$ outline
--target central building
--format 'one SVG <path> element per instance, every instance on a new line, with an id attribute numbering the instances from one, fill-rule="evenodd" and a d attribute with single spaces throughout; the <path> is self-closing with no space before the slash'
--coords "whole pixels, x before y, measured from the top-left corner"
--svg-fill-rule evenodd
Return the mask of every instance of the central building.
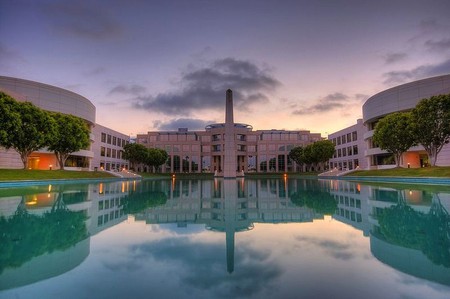
<path id="1" fill-rule="evenodd" d="M 287 157 L 292 148 L 299 146 L 303 147 L 309 144 L 323 139 L 319 133 L 312 133 L 307 130 L 283 130 L 271 129 L 254 131 L 251 125 L 234 122 L 233 111 L 233 101 L 232 90 L 226 90 L 225 123 L 210 124 L 201 131 L 190 131 L 186 128 L 180 128 L 175 131 L 151 131 L 146 134 L 137 134 L 136 142 L 150 148 L 157 148 L 165 150 L 170 157 L 160 171 L 164 173 L 189 173 L 210 172 L 222 176 L 231 178 L 243 172 L 290 172 L 300 170 L 296 164 Z"/>

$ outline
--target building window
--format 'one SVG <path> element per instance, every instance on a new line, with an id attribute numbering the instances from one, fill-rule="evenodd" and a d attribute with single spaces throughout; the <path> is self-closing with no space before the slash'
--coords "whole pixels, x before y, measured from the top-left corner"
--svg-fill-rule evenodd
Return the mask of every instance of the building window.
<path id="1" fill-rule="evenodd" d="M 341 149 L 338 149 L 338 157 L 341 157 L 342 154 Z"/>
<path id="2" fill-rule="evenodd" d="M 348 147 L 347 150 L 349 156 L 353 155 L 352 154 L 352 147 Z"/>
<path id="3" fill-rule="evenodd" d="M 117 143 L 117 139 L 114 135 L 112 141 L 113 146 L 114 145 L 118 144 Z"/>
<path id="4" fill-rule="evenodd" d="M 106 133 L 101 133 L 101 142 L 106 143 Z"/>
<path id="5" fill-rule="evenodd" d="M 357 141 L 357 131 L 353 131 L 352 134 L 352 139 L 353 141 Z"/>
<path id="6" fill-rule="evenodd" d="M 352 141 L 351 137 L 351 133 L 348 133 L 347 136 L 347 142 L 351 142 Z"/>
<path id="7" fill-rule="evenodd" d="M 108 134 L 107 137 L 107 143 L 110 144 L 111 144 L 111 135 Z"/>
<path id="8" fill-rule="evenodd" d="M 346 135 L 342 135 L 342 144 L 345 144 L 347 142 L 346 139 Z"/>
<path id="9" fill-rule="evenodd" d="M 354 155 L 358 155 L 358 147 L 359 146 L 355 145 L 353 147 L 353 153 Z"/>
<path id="10" fill-rule="evenodd" d="M 111 157 L 111 149 L 109 148 L 107 148 L 107 153 L 106 151 L 107 157 Z"/>
<path id="11" fill-rule="evenodd" d="M 342 151 L 343 156 L 345 157 L 347 154 L 347 149 L 345 148 L 343 148 Z"/>
<path id="12" fill-rule="evenodd" d="M 112 149 L 112 158 L 116 158 L 116 149 Z"/>
<path id="13" fill-rule="evenodd" d="M 100 151 L 100 155 L 104 157 L 105 155 L 105 147 L 101 147 Z"/>
<path id="14" fill-rule="evenodd" d="M 341 137 L 339 137 L 341 136 L 337 137 L 337 145 L 340 145 L 341 143 Z"/>

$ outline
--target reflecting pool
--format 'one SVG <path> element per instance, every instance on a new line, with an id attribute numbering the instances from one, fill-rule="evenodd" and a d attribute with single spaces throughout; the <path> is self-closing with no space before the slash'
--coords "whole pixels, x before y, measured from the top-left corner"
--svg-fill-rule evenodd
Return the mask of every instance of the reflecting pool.
<path id="1" fill-rule="evenodd" d="M 270 179 L 204 180 L 158 180 L 99 182 L 84 184 L 73 183 L 7 188 L 0 188 L 0 298 L 274 298 L 450 298 L 450 187 L 444 186 L 379 184 L 375 185 L 333 180 L 274 178 Z"/>

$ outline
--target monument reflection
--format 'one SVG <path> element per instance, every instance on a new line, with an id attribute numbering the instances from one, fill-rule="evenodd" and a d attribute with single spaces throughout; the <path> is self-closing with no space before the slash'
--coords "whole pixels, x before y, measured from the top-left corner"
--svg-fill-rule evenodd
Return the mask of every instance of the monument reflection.
<path id="1" fill-rule="evenodd" d="M 267 179 L 243 179 L 185 180 L 181 179 L 130 181 L 73 185 L 67 184 L 1 189 L 0 208 L 1 217 L 0 222 L 0 290 L 21 286 L 62 274 L 75 268 L 83 262 L 90 253 L 90 237 L 133 216 L 136 221 L 142 221 L 148 224 L 176 224 L 179 229 L 194 224 L 202 224 L 208 230 L 224 233 L 226 252 L 227 270 L 231 275 L 239 265 L 235 265 L 235 237 L 239 232 L 253 230 L 256 223 L 297 223 L 312 222 L 328 215 L 361 231 L 363 235 L 370 238 L 370 248 L 373 255 L 382 262 L 407 274 L 444 284 L 450 285 L 450 233 L 449 225 L 450 191 L 443 187 L 394 185 L 378 186 L 342 181 L 307 179 L 292 179 L 284 177 Z"/>

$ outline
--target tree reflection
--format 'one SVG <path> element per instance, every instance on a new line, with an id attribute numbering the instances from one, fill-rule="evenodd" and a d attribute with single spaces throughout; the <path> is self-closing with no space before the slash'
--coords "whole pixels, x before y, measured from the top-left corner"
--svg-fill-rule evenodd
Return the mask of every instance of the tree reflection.
<path id="1" fill-rule="evenodd" d="M 126 214 L 135 214 L 141 212 L 146 209 L 152 207 L 163 205 L 167 202 L 167 196 L 162 187 L 160 182 L 148 181 L 142 181 L 135 190 L 128 191 L 129 193 L 121 202 L 123 209 Z"/>
<path id="2" fill-rule="evenodd" d="M 0 217 L 0 274 L 5 269 L 9 267 L 18 267 L 35 257 L 58 250 L 65 250 L 76 244 L 87 237 L 88 233 L 85 225 L 86 215 L 84 211 L 70 211 L 66 206 L 63 199 L 63 193 L 59 193 L 57 198 L 50 212 L 46 212 L 42 215 L 30 215 L 25 208 L 25 198 L 23 197 L 14 215 L 10 218 Z"/>
<path id="3" fill-rule="evenodd" d="M 317 213 L 326 215 L 330 215 L 334 214 L 337 208 L 337 202 L 332 195 L 328 192 L 320 185 L 318 181 L 311 180 L 309 181 L 305 181 L 303 185 L 299 185 L 296 190 L 296 191 L 290 194 L 290 200 L 296 205 L 301 207 L 305 206 L 313 210 Z"/>
<path id="4" fill-rule="evenodd" d="M 435 264 L 450 267 L 450 218 L 448 213 L 442 205 L 437 194 L 433 194 L 433 200 L 429 213 L 418 212 L 405 203 L 403 197 L 400 192 L 398 204 L 382 210 L 378 216 L 379 228 L 375 233 L 380 237 L 390 243 L 404 247 L 420 250 Z"/>

